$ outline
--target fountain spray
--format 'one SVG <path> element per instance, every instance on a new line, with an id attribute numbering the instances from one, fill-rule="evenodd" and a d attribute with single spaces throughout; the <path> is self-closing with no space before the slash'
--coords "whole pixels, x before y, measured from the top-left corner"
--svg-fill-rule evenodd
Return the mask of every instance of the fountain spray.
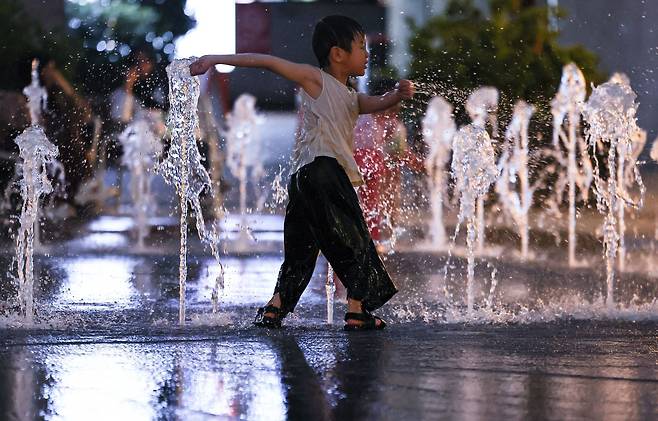
<path id="1" fill-rule="evenodd" d="M 220 269 L 212 294 L 213 312 L 217 312 L 219 299 L 224 283 L 224 271 L 219 258 L 217 229 L 214 225 L 209 233 L 206 229 L 200 202 L 200 196 L 206 189 L 212 193 L 210 176 L 201 163 L 201 158 L 196 140 L 199 124 L 197 113 L 197 104 L 200 94 L 199 79 L 190 75 L 189 66 L 196 58 L 175 60 L 166 67 L 169 81 L 169 95 L 170 109 L 167 124 L 171 139 L 171 144 L 166 157 L 157 167 L 167 183 L 175 185 L 179 197 L 180 211 L 180 235 L 179 294 L 179 325 L 185 325 L 185 299 L 187 268 L 187 229 L 188 201 L 194 211 L 198 235 L 203 242 L 208 245 Z"/>
<path id="2" fill-rule="evenodd" d="M 26 98 L 30 117 L 31 126 L 42 126 L 42 112 L 46 109 L 48 96 L 45 88 L 40 85 L 38 69 L 39 63 L 39 59 L 33 59 L 31 66 L 31 83 L 22 90 Z M 55 159 L 49 161 L 48 172 L 52 179 L 59 172 L 59 186 L 64 186 L 64 170 L 62 164 Z M 34 237 L 34 249 L 41 249 L 41 233 L 39 220 L 41 220 L 41 209 L 37 207 L 37 218 L 35 222 Z"/>
<path id="3" fill-rule="evenodd" d="M 584 139 L 580 135 L 580 128 L 581 112 L 586 95 L 586 88 L 584 75 L 573 62 L 564 66 L 558 93 L 551 102 L 551 110 L 553 117 L 553 151 L 551 155 L 555 157 L 560 166 L 566 169 L 566 180 L 563 173 L 559 173 L 555 188 L 556 196 L 555 210 L 562 199 L 564 188 L 568 186 L 568 200 L 569 204 L 568 219 L 568 244 L 569 266 L 573 268 L 576 264 L 576 257 L 575 253 L 577 241 L 576 232 L 576 186 L 580 192 L 581 200 L 587 200 L 593 174 L 593 170 Z M 561 153 L 560 142 L 566 151 L 566 157 Z M 580 157 L 580 167 L 578 166 L 577 159 L 578 153 Z"/>
<path id="4" fill-rule="evenodd" d="M 53 188 L 50 178 L 59 172 L 59 180 L 63 185 L 63 166 L 55 159 L 59 154 L 58 148 L 48 140 L 44 131 L 40 126 L 42 109 L 46 106 L 47 92 L 39 83 L 38 68 L 39 61 L 35 59 L 32 63 L 31 83 L 22 91 L 27 98 L 31 121 L 31 125 L 15 139 L 22 162 L 17 163 L 15 178 L 19 180 L 18 183 L 23 201 L 19 219 L 20 225 L 16 238 L 16 256 L 18 276 L 18 300 L 20 313 L 28 324 L 32 324 L 34 313 L 34 300 L 33 296 L 34 282 L 33 257 L 35 247 L 39 242 L 39 224 L 40 202 L 42 197 L 52 192 Z"/>
<path id="5" fill-rule="evenodd" d="M 454 137 L 453 144 L 452 176 L 455 183 L 455 192 L 459 193 L 460 205 L 457 232 L 461 223 L 466 221 L 467 233 L 466 237 L 468 258 L 467 279 L 467 308 L 470 315 L 473 311 L 474 297 L 474 250 L 477 230 L 476 211 L 476 204 L 480 198 L 487 194 L 491 184 L 495 182 L 498 174 L 491 140 L 486 130 L 482 127 L 471 124 L 461 128 Z"/>
<path id="6" fill-rule="evenodd" d="M 521 258 L 524 260 L 528 258 L 529 232 L 528 216 L 537 184 L 530 185 L 528 165 L 529 145 L 528 127 L 530 119 L 535 110 L 535 107 L 523 101 L 518 101 L 515 105 L 512 119 L 505 133 L 505 137 L 512 145 L 511 155 L 509 148 L 505 148 L 498 165 L 501 170 L 501 176 L 496 183 L 496 190 L 499 195 L 503 208 L 512 218 L 517 226 L 521 240 Z"/>
<path id="7" fill-rule="evenodd" d="M 42 112 L 46 107 L 48 95 L 46 89 L 40 85 L 38 72 L 39 60 L 37 59 L 33 59 L 31 69 L 31 83 L 23 89 L 23 93 L 27 99 L 27 104 L 30 116 L 31 125 L 41 125 Z"/>
<path id="8" fill-rule="evenodd" d="M 48 176 L 47 165 L 54 161 L 59 153 L 57 146 L 49 142 L 42 128 L 34 125 L 29 127 L 15 139 L 22 162 L 20 169 L 22 176 L 20 183 L 21 194 L 23 201 L 20 218 L 20 225 L 16 239 L 16 256 L 18 267 L 18 277 L 19 283 L 18 296 L 20 312 L 28 324 L 33 322 L 34 304 L 33 292 L 34 284 L 33 261 L 35 226 L 38 222 L 39 202 L 41 197 L 52 192 L 53 188 Z"/>
<path id="9" fill-rule="evenodd" d="M 438 249 L 444 248 L 446 244 L 446 237 L 443 216 L 443 199 L 446 194 L 446 165 L 450 158 L 453 137 L 457 129 L 453 117 L 453 107 L 442 97 L 436 96 L 429 102 L 425 116 L 422 121 L 422 130 L 424 139 L 429 148 L 429 153 L 425 161 L 425 166 L 428 176 L 427 180 L 429 185 L 432 216 L 429 232 L 433 248 Z"/>
<path id="10" fill-rule="evenodd" d="M 490 140 L 498 138 L 498 129 L 497 114 L 499 95 L 498 90 L 494 87 L 484 86 L 473 91 L 469 96 L 466 102 L 465 107 L 471 119 L 474 126 L 485 129 L 488 122 L 491 128 Z M 486 193 L 478 197 L 476 209 L 477 213 L 477 218 L 476 222 L 477 228 L 477 253 L 481 255 L 484 251 L 485 234 L 484 202 Z"/>
<path id="11" fill-rule="evenodd" d="M 633 189 L 636 182 L 638 183 L 642 197 L 644 194 L 644 187 L 639 174 L 635 178 L 635 171 L 639 171 L 636 164 L 640 154 L 645 146 L 647 134 L 645 130 L 637 127 L 630 137 L 630 143 L 626 145 L 619 144 L 617 154 L 618 159 L 617 172 L 617 183 L 622 195 L 622 199 L 619 203 L 618 208 L 618 226 L 619 234 L 618 267 L 619 271 L 625 271 L 626 256 L 625 235 L 626 226 L 625 221 L 625 212 L 629 199 L 629 190 Z M 630 87 L 630 80 L 624 73 L 614 73 L 610 80 L 612 82 L 624 84 Z M 627 148 L 630 150 L 622 150 L 622 148 Z"/>
<path id="12" fill-rule="evenodd" d="M 622 187 L 623 194 L 626 199 L 621 201 L 618 209 L 619 229 L 620 244 L 618 262 L 618 270 L 625 271 L 626 256 L 625 233 L 626 229 L 625 218 L 625 213 L 629 196 L 629 190 L 633 189 L 638 182 L 642 196 L 646 192 L 638 173 L 636 178 L 637 165 L 638 159 L 646 143 L 647 133 L 644 129 L 638 128 L 631 137 L 630 153 L 622 160 L 623 151 L 619 151 L 619 165 L 617 171 L 618 184 Z"/>
<path id="13" fill-rule="evenodd" d="M 151 173 L 154 166 L 155 160 L 159 158 L 162 152 L 162 145 L 150 128 L 148 122 L 142 117 L 129 124 L 126 129 L 118 136 L 123 148 L 122 164 L 128 167 L 131 177 L 131 183 L 130 187 L 133 206 L 133 214 L 136 225 L 136 231 L 139 249 L 144 249 L 144 242 L 149 230 L 148 219 L 152 207 L 153 199 L 151 192 Z"/>
<path id="14" fill-rule="evenodd" d="M 225 133 L 227 150 L 227 165 L 232 174 L 239 180 L 241 227 L 238 243 L 245 245 L 248 238 L 246 217 L 247 213 L 247 182 L 249 178 L 258 191 L 258 184 L 264 173 L 262 164 L 261 141 L 258 131 L 258 127 L 262 122 L 262 117 L 257 114 L 255 109 L 256 99 L 252 95 L 242 94 L 235 102 L 233 111 L 227 115 L 227 132 Z M 266 196 L 261 193 L 257 198 L 256 210 L 261 210 L 263 206 Z"/>
<path id="15" fill-rule="evenodd" d="M 610 308 L 614 306 L 615 272 L 614 267 L 620 246 L 619 221 L 619 208 L 626 205 L 636 208 L 642 207 L 644 188 L 637 166 L 637 162 L 633 162 L 633 179 L 639 185 L 640 193 L 638 198 L 631 198 L 624 186 L 618 182 L 618 169 L 626 166 L 632 158 L 632 139 L 638 130 L 635 117 L 637 110 L 636 95 L 625 79 L 613 77 L 610 81 L 596 87 L 584 107 L 582 113 L 589 126 L 587 133 L 589 143 L 595 162 L 594 179 L 598 210 L 605 215 L 603 227 L 604 247 L 606 261 L 607 283 L 606 303 Z M 607 154 L 607 180 L 602 179 L 597 152 Z"/>

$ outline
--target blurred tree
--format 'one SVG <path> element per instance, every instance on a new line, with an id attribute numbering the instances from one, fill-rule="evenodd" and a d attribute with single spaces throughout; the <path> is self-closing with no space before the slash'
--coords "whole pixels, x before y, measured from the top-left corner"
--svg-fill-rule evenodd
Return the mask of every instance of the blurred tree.
<path id="1" fill-rule="evenodd" d="M 74 44 L 62 29 L 45 30 L 42 25 L 27 13 L 20 0 L 1 0 L 0 5 L 0 55 L 3 59 L 3 64 L 0 68 L 0 90 L 19 91 L 29 83 L 32 58 L 39 58 L 42 64 L 58 57 L 64 62 L 70 62 L 77 57 L 77 52 Z"/>
<path id="2" fill-rule="evenodd" d="M 67 0 L 64 5 L 69 27 L 45 30 L 26 10 L 21 0 L 1 0 L 0 5 L 0 50 L 4 63 L 0 68 L 0 90 L 19 90 L 29 83 L 31 60 L 36 57 L 44 65 L 53 60 L 62 73 L 74 84 L 90 95 L 105 94 L 114 89 L 124 81 L 128 67 L 135 64 L 136 56 L 151 58 L 161 70 L 173 56 L 175 38 L 187 32 L 196 22 L 184 12 L 185 0 L 107 0 L 89 1 Z"/>
<path id="3" fill-rule="evenodd" d="M 67 0 L 59 6 L 65 10 L 56 18 L 41 12 L 42 25 L 36 20 L 31 8 L 39 7 L 39 1 L 27 2 L 23 0 L 0 0 L 0 51 L 3 61 L 0 71 L 0 121 L 8 121 L 16 123 L 8 129 L 4 126 L 0 132 L 0 152 L 7 153 L 16 149 L 13 138 L 26 124 L 25 119 L 13 118 L 16 109 L 24 110 L 24 100 L 20 91 L 30 82 L 30 64 L 35 57 L 41 60 L 41 78 L 49 93 L 48 108 L 44 125 L 49 138 L 59 146 L 62 161 L 66 167 L 69 197 L 73 197 L 76 185 L 92 170 L 85 162 L 84 151 L 90 144 L 92 129 L 92 115 L 108 116 L 108 93 L 123 85 L 130 83 L 131 89 L 146 107 L 166 105 L 166 77 L 164 68 L 173 56 L 175 38 L 187 32 L 194 24 L 194 20 L 184 13 L 185 0 Z M 14 170 L 0 161 L 0 188 Z M 159 100 L 153 93 L 157 87 L 163 88 Z"/>
<path id="4" fill-rule="evenodd" d="M 186 0 L 104 0 L 92 2 L 69 0 L 66 6 L 66 12 L 69 19 L 68 25 L 74 37 L 79 40 L 83 48 L 79 70 L 85 90 L 90 93 L 103 94 L 113 90 L 124 81 L 128 67 L 136 65 L 135 61 L 146 57 L 156 63 L 156 71 L 148 84 L 152 86 L 161 82 L 163 70 L 173 57 L 175 38 L 184 34 L 194 26 L 195 22 L 184 10 Z"/>
<path id="5" fill-rule="evenodd" d="M 429 90 L 427 96 L 420 96 L 421 101 L 427 102 L 432 94 L 440 94 L 456 106 L 457 118 L 461 124 L 469 121 L 462 106 L 469 93 L 478 86 L 489 85 L 497 87 L 501 94 L 500 112 L 503 121 L 510 116 L 511 109 L 516 99 L 523 99 L 536 105 L 538 110 L 535 119 L 540 124 L 548 123 L 551 119 L 549 102 L 554 96 L 559 85 L 563 65 L 574 61 L 582 70 L 588 82 L 600 83 L 603 75 L 598 70 L 598 59 L 595 54 L 580 46 L 563 46 L 558 43 L 559 33 L 551 30 L 549 26 L 549 9 L 545 6 L 536 6 L 526 0 L 489 0 L 489 17 L 476 7 L 471 0 L 450 0 L 444 14 L 432 18 L 421 28 L 410 22 L 414 33 L 410 41 L 410 49 L 412 56 L 410 77 L 421 84 L 421 90 Z M 553 10 L 560 17 L 566 16 L 562 10 Z M 424 110 L 424 104 L 418 104 Z"/>

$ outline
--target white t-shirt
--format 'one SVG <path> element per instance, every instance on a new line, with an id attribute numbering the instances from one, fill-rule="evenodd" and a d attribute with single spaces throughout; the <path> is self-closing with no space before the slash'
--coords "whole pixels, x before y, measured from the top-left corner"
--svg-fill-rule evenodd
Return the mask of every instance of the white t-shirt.
<path id="1" fill-rule="evenodd" d="M 295 173 L 303 166 L 312 162 L 317 156 L 323 156 L 335 158 L 345 171 L 353 185 L 359 185 L 364 183 L 353 155 L 354 149 L 354 142 L 353 131 L 359 114 L 358 95 L 356 91 L 343 84 L 326 72 L 319 70 L 322 77 L 322 90 L 318 98 L 314 99 L 303 90 L 301 94 L 301 107 L 302 121 L 293 152 L 291 173 Z"/>

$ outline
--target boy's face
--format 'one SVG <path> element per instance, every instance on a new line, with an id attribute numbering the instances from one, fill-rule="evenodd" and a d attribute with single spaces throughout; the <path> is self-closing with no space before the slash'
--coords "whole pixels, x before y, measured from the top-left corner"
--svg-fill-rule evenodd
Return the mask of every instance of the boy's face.
<path id="1" fill-rule="evenodd" d="M 351 75 L 356 76 L 364 76 L 367 65 L 369 54 L 368 55 L 366 44 L 366 37 L 362 34 L 358 34 L 352 42 L 351 48 L 351 52 L 349 52 L 346 62 Z"/>

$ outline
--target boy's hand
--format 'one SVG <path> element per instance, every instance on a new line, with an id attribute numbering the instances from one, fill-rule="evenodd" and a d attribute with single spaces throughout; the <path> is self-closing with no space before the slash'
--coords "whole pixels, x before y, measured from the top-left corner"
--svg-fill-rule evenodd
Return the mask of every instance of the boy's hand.
<path id="1" fill-rule="evenodd" d="M 197 76 L 206 73 L 213 64 L 209 56 L 202 56 L 194 62 L 190 64 L 190 72 L 191 76 Z"/>
<path id="2" fill-rule="evenodd" d="M 406 100 L 411 99 L 415 92 L 415 88 L 412 82 L 408 80 L 403 79 L 398 82 L 397 86 L 397 91 L 401 99 Z"/>

